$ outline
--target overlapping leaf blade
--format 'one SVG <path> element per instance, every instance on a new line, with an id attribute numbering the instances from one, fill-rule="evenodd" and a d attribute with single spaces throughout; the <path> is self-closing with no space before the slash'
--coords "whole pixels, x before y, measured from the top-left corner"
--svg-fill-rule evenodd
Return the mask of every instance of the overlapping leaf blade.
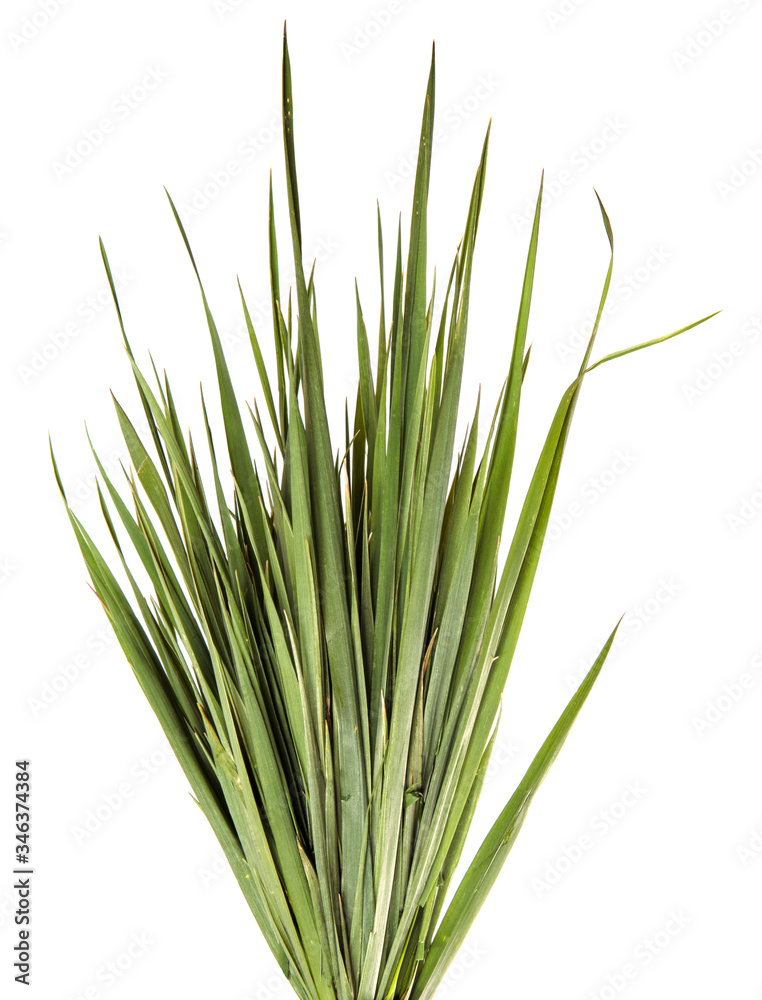
<path id="1" fill-rule="evenodd" d="M 573 415 L 585 376 L 606 362 L 688 331 L 699 322 L 590 362 L 612 275 L 614 239 L 608 215 L 598 199 L 611 254 L 596 320 L 579 373 L 564 393 L 553 417 L 499 573 L 499 552 L 513 472 L 544 189 L 540 183 L 513 341 L 500 346 L 509 371 L 479 455 L 479 401 L 461 453 L 454 456 L 478 224 L 484 189 L 489 135 L 487 131 L 441 313 L 427 285 L 429 186 L 434 133 L 435 66 L 433 52 L 423 111 L 405 269 L 399 225 L 390 311 L 386 309 L 381 208 L 377 230 L 381 297 L 375 371 L 357 284 L 355 298 L 359 382 L 353 412 L 345 411 L 344 450 L 333 453 L 318 325 L 315 268 L 305 277 L 290 59 L 284 33 L 282 90 L 286 188 L 294 265 L 295 302 L 282 300 L 272 181 L 269 188 L 268 255 L 276 370 L 271 379 L 240 283 L 238 293 L 276 449 L 271 453 L 256 401 L 246 401 L 266 469 L 267 504 L 224 352 L 187 235 L 171 206 L 196 276 L 214 356 L 227 461 L 215 444 L 205 401 L 202 410 L 212 480 L 208 501 L 192 439 L 185 440 L 167 377 L 152 389 L 132 354 L 104 246 L 102 255 L 154 453 L 116 400 L 117 417 L 131 461 L 126 501 L 98 458 L 100 507 L 133 603 L 72 509 L 67 512 L 94 589 L 281 968 L 302 1000 L 430 1000 L 496 878 L 533 799 L 602 667 L 614 634 L 556 724 L 444 908 L 475 810 L 499 722 L 500 704 L 538 565 Z M 145 597 L 134 566 L 145 572 L 154 592 Z"/>

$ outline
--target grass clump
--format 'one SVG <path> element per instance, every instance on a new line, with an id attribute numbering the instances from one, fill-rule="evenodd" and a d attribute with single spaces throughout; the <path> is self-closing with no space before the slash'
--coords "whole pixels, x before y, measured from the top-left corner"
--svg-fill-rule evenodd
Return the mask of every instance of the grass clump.
<path id="1" fill-rule="evenodd" d="M 381 303 L 375 371 L 359 296 L 356 329 L 359 381 L 351 423 L 347 412 L 342 446 L 337 453 L 329 435 L 313 275 L 304 276 L 290 64 L 284 35 L 282 86 L 285 160 L 296 300 L 282 288 L 270 186 L 269 263 L 276 369 L 268 372 L 242 290 L 242 307 L 263 392 L 266 422 L 256 405 L 242 413 L 203 288 L 199 284 L 214 353 L 225 440 L 215 443 L 201 396 L 212 479 L 202 483 L 193 440 L 184 436 L 166 375 L 149 385 L 130 350 L 105 250 L 103 258 L 152 442 L 142 442 L 126 412 L 114 402 L 133 468 L 126 475 L 129 506 L 98 458 L 100 503 L 126 588 L 70 508 L 68 514 L 98 598 L 280 967 L 301 1000 L 428 1000 L 440 982 L 500 871 L 538 789 L 598 676 L 614 637 L 614 631 L 476 853 L 454 893 L 450 892 L 496 737 L 501 700 L 542 548 L 574 408 L 586 373 L 617 357 L 675 336 L 698 323 L 591 363 L 591 352 L 611 281 L 610 261 L 594 328 L 579 372 L 560 399 L 534 472 L 501 570 L 497 561 L 514 459 L 543 190 L 537 199 L 508 374 L 478 455 L 479 402 L 462 449 L 455 457 L 455 435 L 466 343 L 472 270 L 489 141 L 486 135 L 441 316 L 426 285 L 428 194 L 434 114 L 434 59 L 424 104 L 406 267 L 398 229 L 392 287 L 386 287 L 380 215 L 378 230 Z M 266 491 L 250 450 L 247 430 L 260 445 Z M 133 572 L 138 563 L 154 591 L 145 595 Z M 602 218 L 613 256 L 612 228 L 601 203 Z M 173 204 L 172 209 L 198 276 L 185 232 Z"/>

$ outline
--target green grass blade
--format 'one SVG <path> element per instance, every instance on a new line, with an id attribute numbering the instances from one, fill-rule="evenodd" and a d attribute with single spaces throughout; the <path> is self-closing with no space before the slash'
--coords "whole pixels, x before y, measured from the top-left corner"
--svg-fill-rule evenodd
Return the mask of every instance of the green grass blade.
<path id="1" fill-rule="evenodd" d="M 606 659 L 616 635 L 617 625 L 579 688 L 570 701 L 530 766 L 524 777 L 482 844 L 462 880 L 435 936 L 411 995 L 411 1000 L 429 1000 L 444 974 L 452 958 L 464 940 L 489 891 L 494 883 L 524 821 L 531 801 L 559 752 Z"/>
<path id="2" fill-rule="evenodd" d="M 341 778 L 340 838 L 343 862 L 341 891 L 350 925 L 362 844 L 362 828 L 369 795 L 365 780 L 366 768 L 361 740 L 356 673 L 348 608 L 343 588 L 336 588 L 336 581 L 345 579 L 345 567 L 341 508 L 336 477 L 334 472 L 317 343 L 311 317 L 302 261 L 301 232 L 293 130 L 293 105 L 290 64 L 284 31 L 283 87 L 283 115 L 288 195 L 300 322 L 306 438 L 310 483 L 313 501 L 317 579 L 321 601 L 332 690 L 331 708 L 337 742 L 337 768 Z"/>

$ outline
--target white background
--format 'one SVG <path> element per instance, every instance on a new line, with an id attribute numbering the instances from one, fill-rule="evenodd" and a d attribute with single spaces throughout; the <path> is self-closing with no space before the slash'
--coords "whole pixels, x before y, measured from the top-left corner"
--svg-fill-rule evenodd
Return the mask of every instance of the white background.
<path id="1" fill-rule="evenodd" d="M 2 472 L 0 535 L 3 670 L 0 838 L 0 978 L 4 995 L 23 991 L 12 983 L 12 782 L 16 757 L 33 761 L 33 987 L 23 995 L 54 1000 L 103 997 L 267 999 L 289 993 L 181 775 L 90 591 L 51 473 L 48 431 L 78 515 L 103 538 L 83 420 L 110 468 L 125 460 L 108 390 L 140 416 L 97 250 L 99 233 L 126 285 L 121 300 L 135 354 L 169 370 L 183 420 L 200 435 L 199 380 L 214 401 L 211 353 L 191 269 L 163 192 L 196 209 L 187 227 L 243 397 L 259 394 L 249 348 L 241 342 L 236 273 L 255 311 L 268 297 L 266 218 L 268 171 L 273 170 L 282 255 L 288 246 L 280 132 L 269 125 L 279 106 L 282 21 L 289 23 L 305 249 L 314 253 L 332 425 L 343 435 L 343 396 L 355 397 L 353 277 L 358 278 L 370 331 L 378 311 L 374 200 L 381 200 L 390 272 L 397 213 L 407 228 L 413 186 L 404 162 L 416 146 L 432 39 L 437 41 L 437 145 L 432 169 L 430 259 L 446 275 L 462 226 L 487 120 L 494 123 L 475 272 L 462 422 L 470 418 L 479 382 L 489 414 L 507 369 L 527 241 L 523 211 L 534 200 L 543 166 L 547 190 L 530 335 L 533 342 L 510 516 L 514 515 L 557 400 L 582 356 L 573 346 L 601 288 L 609 252 L 592 188 L 608 208 L 616 238 L 615 277 L 598 354 L 664 333 L 721 307 L 723 314 L 687 336 L 597 370 L 584 385 L 559 487 L 554 521 L 504 700 L 502 731 L 475 830 L 486 831 L 616 619 L 627 610 L 623 638 L 541 792 L 492 895 L 442 993 L 531 999 L 762 997 L 759 951 L 762 877 L 760 556 L 762 552 L 761 400 L 762 124 L 758 111 L 762 3 L 574 0 L 502 4 L 410 0 L 328 4 L 197 0 L 68 1 L 12 0 L 1 8 L 2 194 L 0 205 Z M 79 162 L 68 152 L 106 119 L 112 126 Z"/>

